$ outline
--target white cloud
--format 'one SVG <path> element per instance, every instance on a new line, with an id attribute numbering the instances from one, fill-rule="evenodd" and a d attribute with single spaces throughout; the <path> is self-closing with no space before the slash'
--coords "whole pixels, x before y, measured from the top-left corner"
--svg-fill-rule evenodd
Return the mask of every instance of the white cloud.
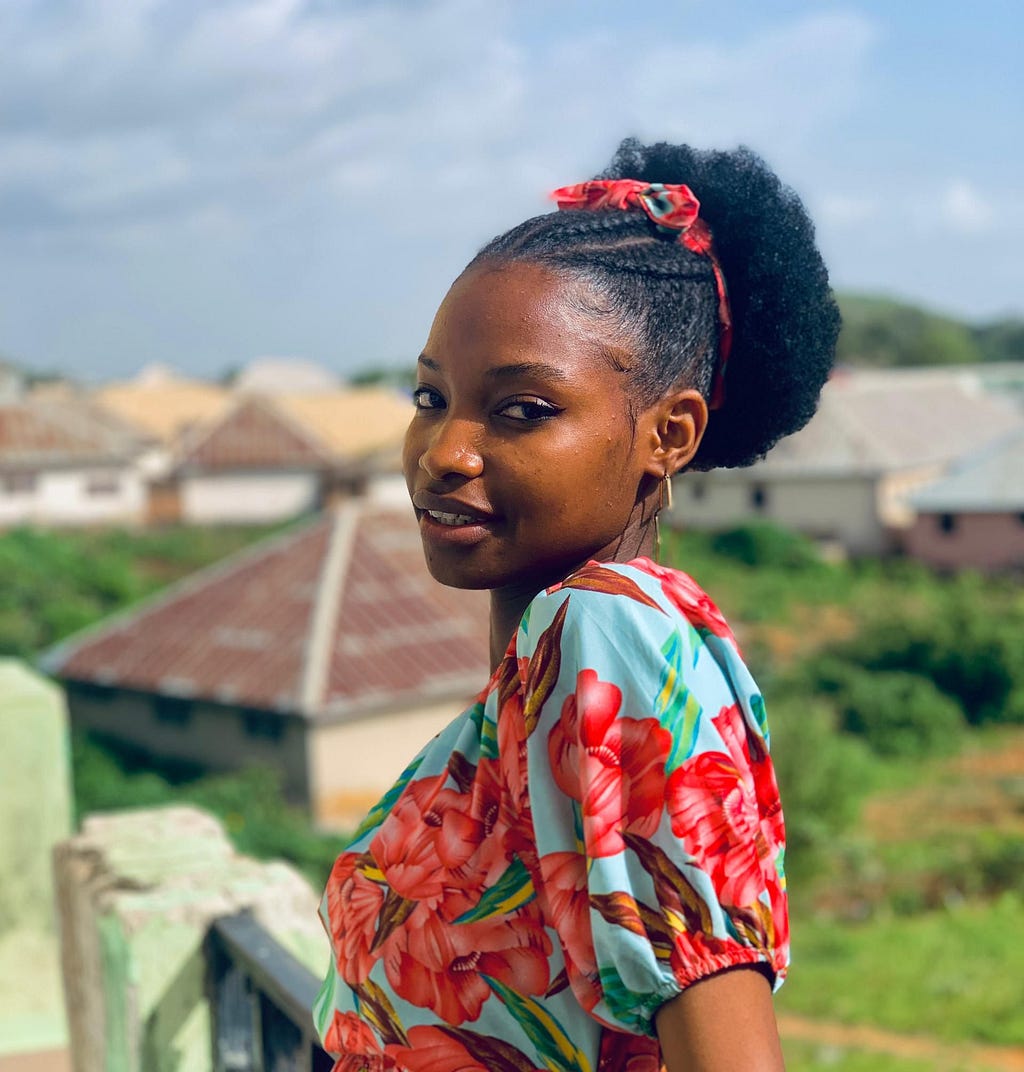
<path id="1" fill-rule="evenodd" d="M 879 214 L 880 205 L 876 198 L 859 194 L 832 192 L 821 195 L 813 199 L 811 204 L 813 216 L 820 226 L 839 228 L 859 227 L 876 219 Z"/>
<path id="2" fill-rule="evenodd" d="M 994 206 L 982 195 L 974 185 L 964 179 L 956 179 L 949 183 L 939 200 L 939 214 L 936 221 L 942 228 L 966 235 L 977 235 L 990 231 L 995 219 Z"/>
<path id="3" fill-rule="evenodd" d="M 612 32 L 565 33 L 542 55 L 533 55 L 513 37 L 509 4 L 471 0 L 438 0 L 421 4 L 326 5 L 304 0 L 84 0 L 54 14 L 45 0 L 10 0 L 0 10 L 0 37 L 8 43 L 0 83 L 6 118 L 0 118 L 0 197 L 37 206 L 44 224 L 110 229 L 116 222 L 217 211 L 257 220 L 269 200 L 317 196 L 349 198 L 355 189 L 393 177 L 448 200 L 502 174 L 518 211 L 528 198 L 524 180 L 544 175 L 546 185 L 600 165 L 621 134 L 793 145 L 853 101 L 873 30 L 864 17 L 840 13 L 808 17 L 733 44 L 661 44 L 627 50 Z"/>

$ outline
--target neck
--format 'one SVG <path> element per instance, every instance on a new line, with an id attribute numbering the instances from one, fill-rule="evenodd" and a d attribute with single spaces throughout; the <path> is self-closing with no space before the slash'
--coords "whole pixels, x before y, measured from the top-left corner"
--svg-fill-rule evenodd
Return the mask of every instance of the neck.
<path id="1" fill-rule="evenodd" d="M 654 557 L 656 549 L 655 528 L 652 514 L 647 523 L 631 527 L 611 545 L 590 555 L 571 566 L 557 571 L 549 579 L 535 578 L 528 582 L 492 589 L 490 596 L 490 660 L 492 672 L 504 658 L 509 642 L 515 633 L 528 606 L 538 593 L 568 577 L 588 561 L 609 562 L 626 562 L 641 556 Z"/>

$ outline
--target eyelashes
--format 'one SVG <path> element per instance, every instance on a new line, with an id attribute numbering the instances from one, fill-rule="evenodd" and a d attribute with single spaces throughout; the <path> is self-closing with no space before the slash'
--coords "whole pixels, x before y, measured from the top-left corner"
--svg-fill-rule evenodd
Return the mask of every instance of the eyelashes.
<path id="1" fill-rule="evenodd" d="M 493 411 L 494 415 L 514 422 L 531 425 L 535 425 L 552 418 L 562 412 L 561 408 L 535 396 L 516 396 L 502 401 Z M 413 393 L 413 403 L 418 412 L 432 412 L 442 410 L 448 406 L 442 394 L 433 388 L 421 384 Z"/>

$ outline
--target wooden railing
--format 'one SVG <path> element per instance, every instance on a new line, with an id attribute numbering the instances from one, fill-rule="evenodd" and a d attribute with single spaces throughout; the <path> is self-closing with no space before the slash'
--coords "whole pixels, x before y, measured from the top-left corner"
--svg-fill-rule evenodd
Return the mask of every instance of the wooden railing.
<path id="1" fill-rule="evenodd" d="M 216 1072 L 331 1072 L 334 1062 L 318 1043 L 311 1011 L 319 986 L 319 980 L 248 913 L 218 918 L 212 923 L 207 941 L 207 968 L 212 1016 L 213 1066 Z"/>

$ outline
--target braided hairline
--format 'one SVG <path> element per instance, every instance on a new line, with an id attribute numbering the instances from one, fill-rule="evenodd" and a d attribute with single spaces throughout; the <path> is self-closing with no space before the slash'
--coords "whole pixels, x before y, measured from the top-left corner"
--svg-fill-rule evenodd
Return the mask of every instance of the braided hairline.
<path id="1" fill-rule="evenodd" d="M 469 267 L 484 261 L 530 261 L 566 271 L 613 299 L 606 315 L 613 315 L 618 327 L 636 340 L 636 364 L 631 371 L 638 402 L 641 408 L 677 385 L 693 386 L 708 396 L 717 358 L 718 328 L 713 274 L 709 260 L 680 246 L 676 236 L 663 234 L 643 215 L 611 210 L 607 211 L 563 211 L 532 218 L 493 240 L 480 251 Z"/>

